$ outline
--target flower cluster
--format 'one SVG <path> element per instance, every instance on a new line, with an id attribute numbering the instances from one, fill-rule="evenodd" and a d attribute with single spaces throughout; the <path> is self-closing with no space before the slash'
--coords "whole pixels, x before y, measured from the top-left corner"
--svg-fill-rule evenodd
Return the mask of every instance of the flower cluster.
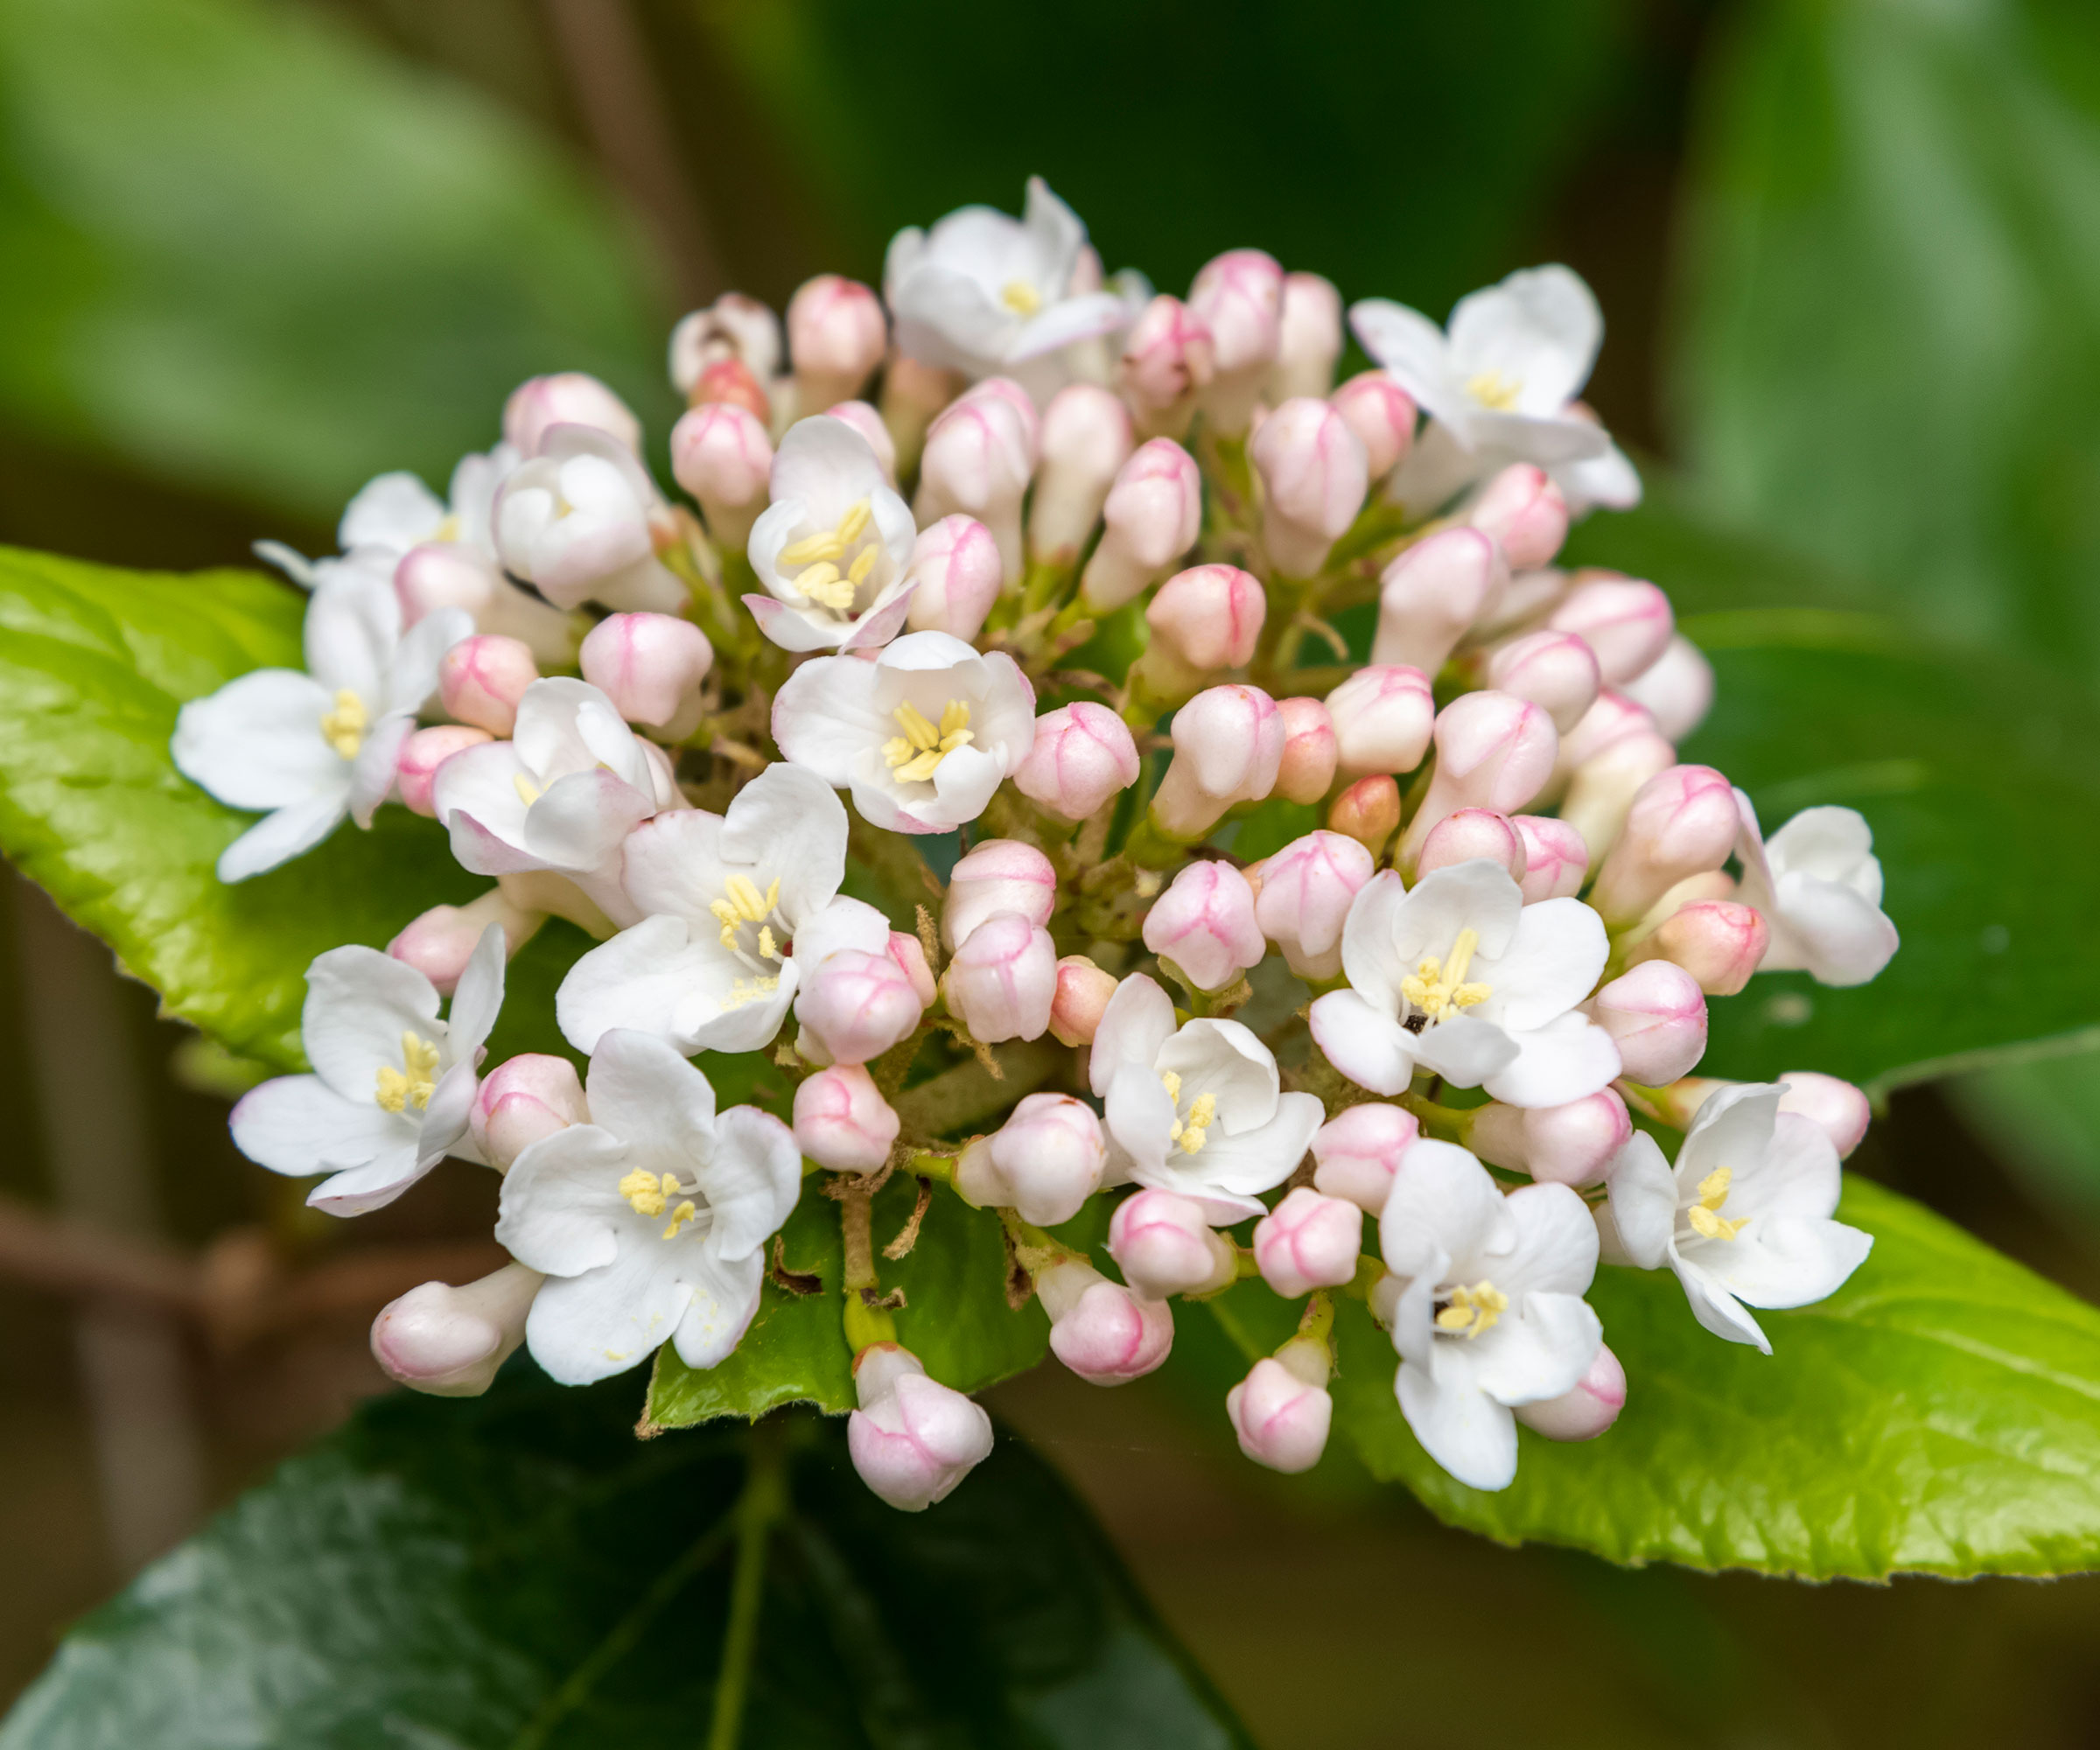
<path id="1" fill-rule="evenodd" d="M 1379 299 L 1346 312 L 1372 367 L 1337 385 L 1346 316 L 1334 286 L 1246 248 L 1210 262 L 1182 298 L 1102 270 L 1075 215 L 1036 180 L 1023 220 L 971 207 L 894 240 L 881 290 L 826 275 L 774 312 L 732 295 L 678 325 L 669 367 L 690 406 L 668 437 L 674 496 L 645 465 L 640 421 L 592 378 L 536 378 L 510 397 L 498 447 L 462 462 L 445 504 L 405 475 L 377 480 L 347 509 L 336 559 L 279 558 L 311 592 L 304 673 L 259 671 L 184 709 L 173 746 L 180 769 L 230 805 L 266 813 L 220 863 L 228 882 L 264 872 L 391 799 L 439 822 L 483 897 L 404 921 L 387 952 L 346 946 L 313 962 L 304 1032 L 314 1074 L 264 1084 L 234 1112 L 239 1146 L 343 1215 L 389 1201 L 448 1153 L 502 1174 L 497 1236 L 516 1262 L 480 1284 L 418 1288 L 380 1316 L 373 1346 L 391 1375 L 425 1391 L 475 1392 L 521 1342 L 555 1379 L 584 1383 L 639 1366 L 668 1341 L 689 1368 L 718 1365 L 748 1330 L 807 1175 L 822 1175 L 845 1228 L 843 1323 L 859 1393 L 850 1451 L 872 1489 L 903 1508 L 940 1500 L 990 1448 L 984 1413 L 899 1344 L 870 1234 L 872 1193 L 899 1171 L 997 1217 L 1064 1365 L 1104 1385 L 1157 1368 L 1172 1344 L 1173 1304 L 1254 1277 L 1304 1306 L 1295 1336 L 1232 1390 L 1225 1408 L 1249 1457 L 1284 1472 L 1313 1465 L 1328 1438 L 1337 1296 L 1362 1300 L 1393 1342 L 1398 1407 L 1435 1461 L 1480 1489 L 1511 1482 L 1520 1423 L 1555 1440 L 1602 1433 L 1628 1388 L 1586 1294 L 1600 1264 L 1675 1272 L 1698 1322 L 1724 1340 L 1769 1348 L 1754 1313 L 1827 1297 L 1866 1257 L 1868 1238 L 1831 1219 L 1866 1102 L 1826 1076 L 1743 1087 L 1699 1079 L 1708 999 L 1781 967 L 1844 985 L 1872 978 L 1896 948 L 1866 824 L 1846 809 L 1812 808 L 1767 838 L 1742 792 L 1676 751 L 1709 707 L 1713 676 L 1653 583 L 1555 564 L 1572 517 L 1638 498 L 1638 479 L 1578 396 L 1602 336 L 1594 299 L 1565 268 L 1533 269 L 1460 301 L 1446 327 Z M 481 1064 L 511 955 L 551 915 L 595 937 L 560 985 L 557 1023 L 575 1054 Z M 716 1107 L 710 1054 L 761 1052 L 794 1090 L 780 1111 Z M 1684 1132 L 1673 1166 L 1648 1127 Z"/>

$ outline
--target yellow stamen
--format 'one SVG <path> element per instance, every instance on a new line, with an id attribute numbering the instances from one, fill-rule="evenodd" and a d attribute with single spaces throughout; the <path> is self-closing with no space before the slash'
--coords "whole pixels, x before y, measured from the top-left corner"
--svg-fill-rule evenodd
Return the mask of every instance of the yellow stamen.
<path id="1" fill-rule="evenodd" d="M 385 1111 L 399 1114 L 412 1106 L 418 1110 L 425 1110 L 434 1092 L 440 1053 L 436 1044 L 421 1039 L 412 1032 L 404 1032 L 402 1040 L 405 1072 L 383 1065 L 377 1069 L 375 1101 Z"/>
<path id="2" fill-rule="evenodd" d="M 1522 379 L 1506 377 L 1498 370 L 1489 370 L 1477 374 L 1466 383 L 1466 393 L 1480 404 L 1494 410 L 1508 411 L 1515 408 L 1522 388 Z"/>
<path id="3" fill-rule="evenodd" d="M 1437 1312 L 1434 1322 L 1439 1330 L 1471 1340 L 1492 1328 L 1509 1306 L 1508 1296 L 1484 1279 L 1469 1289 L 1462 1285 L 1453 1287 L 1446 1305 Z"/>
<path id="4" fill-rule="evenodd" d="M 1212 1092 L 1199 1096 L 1192 1104 L 1186 1124 L 1177 1124 L 1171 1134 L 1186 1153 L 1194 1154 L 1200 1151 L 1207 1139 L 1207 1131 L 1215 1117 L 1216 1096 Z"/>
<path id="5" fill-rule="evenodd" d="M 943 707 L 938 726 L 908 701 L 892 713 L 905 733 L 885 743 L 884 760 L 901 782 L 928 781 L 946 755 L 972 742 L 975 737 L 967 726 L 970 720 L 970 707 L 964 702 L 952 699 Z"/>
<path id="6" fill-rule="evenodd" d="M 671 1195 L 679 1191 L 679 1183 L 676 1176 L 668 1173 L 659 1176 L 641 1168 L 636 1168 L 619 1180 L 618 1190 L 637 1214 L 651 1220 L 662 1213 Z"/>
<path id="7" fill-rule="evenodd" d="M 859 590 L 872 572 L 879 550 L 879 542 L 868 545 L 848 563 L 845 556 L 870 528 L 872 513 L 872 499 L 863 498 L 850 507 L 834 528 L 808 536 L 783 549 L 777 562 L 782 570 L 795 573 L 792 582 L 805 598 L 839 614 L 850 614 Z"/>
<path id="8" fill-rule="evenodd" d="M 325 741 L 345 760 L 354 760 L 360 751 L 369 724 L 368 712 L 360 696 L 346 687 L 336 692 L 333 709 L 321 716 L 320 729 Z"/>
<path id="9" fill-rule="evenodd" d="M 528 808 L 536 803 L 542 793 L 521 773 L 514 775 L 514 787 L 523 805 Z"/>
<path id="10" fill-rule="evenodd" d="M 695 1220 L 697 1214 L 696 1206 L 691 1199 L 684 1199 L 671 1212 L 670 1224 L 662 1231 L 662 1237 L 666 1240 L 676 1239 L 682 1226 Z"/>
<path id="11" fill-rule="evenodd" d="M 844 542 L 836 531 L 826 531 L 795 542 L 784 549 L 779 556 L 779 564 L 788 567 L 804 566 L 824 561 L 834 561 L 844 555 Z"/>
<path id="12" fill-rule="evenodd" d="M 1471 928 L 1460 929 L 1447 959 L 1426 958 L 1418 964 L 1418 975 L 1403 980 L 1400 993 L 1432 1022 L 1445 1021 L 1463 1009 L 1477 1005 L 1493 994 L 1492 984 L 1464 982 L 1479 942 L 1478 933 Z"/>
<path id="13" fill-rule="evenodd" d="M 1730 1219 L 1721 1217 L 1718 1213 L 1726 1203 L 1732 1180 L 1732 1170 L 1723 1165 L 1706 1176 L 1698 1186 L 1699 1201 L 1687 1212 L 1687 1219 L 1696 1233 L 1707 1239 L 1732 1240 L 1748 1223 L 1750 1217 Z"/>
<path id="14" fill-rule="evenodd" d="M 1164 1072 L 1159 1078 L 1171 1102 L 1179 1107 L 1181 1079 L 1177 1072 Z"/>
<path id="15" fill-rule="evenodd" d="M 758 951 L 761 958 L 776 961 L 783 958 L 779 951 L 770 926 L 762 926 L 760 932 Z"/>
<path id="16" fill-rule="evenodd" d="M 1002 289 L 999 300 L 1012 313 L 1024 318 L 1032 317 L 1041 309 L 1042 298 L 1033 286 L 1022 280 L 1015 279 L 1008 282 Z"/>

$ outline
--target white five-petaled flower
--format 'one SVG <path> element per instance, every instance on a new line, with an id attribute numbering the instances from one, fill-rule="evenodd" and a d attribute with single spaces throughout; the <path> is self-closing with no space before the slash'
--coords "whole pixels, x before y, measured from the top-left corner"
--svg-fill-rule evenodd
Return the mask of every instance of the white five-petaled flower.
<path id="1" fill-rule="evenodd" d="M 788 1126 L 752 1106 L 717 1113 L 710 1084 L 674 1046 L 646 1034 L 617 1030 L 604 1036 L 592 1057 L 585 1091 L 590 1119 L 545 1137 L 522 1151 L 504 1179 L 495 1237 L 522 1263 L 547 1275 L 527 1318 L 526 1341 L 536 1362 L 559 1382 L 582 1385 L 623 1371 L 647 1359 L 668 1337 L 689 1367 L 713 1368 L 733 1350 L 758 1309 L 766 1244 L 797 1202 L 802 1159 Z"/>
<path id="2" fill-rule="evenodd" d="M 1430 1456 L 1458 1480 L 1484 1491 L 1505 1488 L 1515 1478 L 1518 1452 L 1512 1407 L 1557 1397 L 1577 1386 L 1603 1342 L 1600 1321 L 1584 1298 L 1600 1258 L 1596 1228 L 1580 1196 L 1563 1184 L 1536 1184 L 1503 1195 L 1480 1161 L 1453 1144 L 1419 1141 L 1404 1155 L 1381 1217 L 1381 1249 L 1399 1291 L 1390 1305 L 1391 1338 L 1401 1358 L 1395 1389 L 1404 1416 Z"/>
<path id="3" fill-rule="evenodd" d="M 1832 1219 L 1842 1189 L 1838 1155 L 1827 1132 L 1810 1117 L 1779 1110 L 1783 1085 L 1746 1084 L 1723 1088 L 1702 1103 L 1671 1169 L 1652 1136 L 1637 1130 L 1607 1169 L 1610 1202 L 1596 1213 L 1607 1261 L 1652 1269 L 1666 1264 L 1678 1276 L 1698 1322 L 1716 1335 L 1771 1353 L 1770 1342 L 1744 1306 L 1776 1310 L 1810 1305 L 1835 1292 L 1868 1256 L 1872 1236 Z"/>
<path id="4" fill-rule="evenodd" d="M 1869 982 L 1884 969 L 1900 944 L 1895 927 L 1881 910 L 1882 875 L 1867 822 L 1853 809 L 1827 805 L 1802 810 L 1765 841 L 1749 798 L 1740 789 L 1734 792 L 1742 824 L 1736 851 L 1743 869 L 1739 897 L 1765 917 L 1770 936 L 1759 970 L 1806 970 L 1824 984 L 1843 988 Z"/>
<path id="5" fill-rule="evenodd" d="M 346 553 L 370 550 L 388 554 L 396 563 L 412 548 L 430 542 L 456 542 L 493 559 L 496 554 L 493 521 L 496 492 L 522 459 L 514 447 L 503 442 L 486 453 L 469 453 L 454 466 L 445 500 L 440 500 L 415 473 L 401 471 L 377 476 L 360 490 L 346 507 L 339 528 L 339 543 Z"/>
<path id="6" fill-rule="evenodd" d="M 348 815 L 365 828 L 392 786 L 398 751 L 437 686 L 439 660 L 452 645 L 472 634 L 472 620 L 455 608 L 431 612 L 403 635 L 400 607 L 388 581 L 347 564 L 325 570 L 308 604 L 303 633 L 307 671 L 258 668 L 180 708 L 172 743 L 172 757 L 180 772 L 230 807 L 270 811 L 222 852 L 216 867 L 220 880 L 235 883 L 273 868 L 320 843 Z"/>
<path id="7" fill-rule="evenodd" d="M 1402 1093 L 1419 1067 L 1460 1088 L 1479 1086 L 1507 1104 L 1529 1108 L 1558 1106 L 1595 1093 L 1620 1074 L 1620 1061 L 1611 1036 L 1575 1010 L 1593 990 L 1609 955 L 1602 919 L 1579 900 L 1561 897 L 1527 906 L 1506 869 L 1482 858 L 1434 871 L 1409 892 L 1393 871 L 1374 875 L 1353 900 L 1343 931 L 1342 962 L 1351 989 L 1320 997 L 1309 1012 L 1312 1036 L 1330 1061 L 1358 1085 L 1382 1096 Z"/>
<path id="8" fill-rule="evenodd" d="M 872 824 L 886 830 L 921 834 L 949 831 L 980 815 L 1000 783 L 1018 769 L 1034 746 L 1033 689 L 1013 660 L 1001 651 L 984 654 L 945 632 L 923 631 L 889 643 L 872 662 L 853 656 L 808 661 L 790 676 L 774 704 L 774 735 L 785 759 L 850 792 L 856 809 Z"/>
<path id="9" fill-rule="evenodd" d="M 1123 980 L 1104 1010 L 1090 1050 L 1089 1072 L 1093 1091 L 1102 1099 L 1110 1147 L 1107 1181 L 1172 1191 L 1199 1200 L 1214 1223 L 1230 1223 L 1265 1211 L 1255 1194 L 1284 1182 L 1299 1165 L 1325 1116 L 1321 1101 L 1308 1093 L 1282 1092 L 1274 1055 L 1249 1028 L 1236 1021 L 1198 1018 L 1177 1028 L 1172 1000 L 1152 978 L 1136 973 Z"/>
<path id="10" fill-rule="evenodd" d="M 949 214 L 928 230 L 908 227 L 892 240 L 885 266 L 885 287 L 901 351 L 926 363 L 963 371 L 976 379 L 999 374 L 1019 376 L 1032 389 L 1058 387 L 1054 381 L 1039 386 L 1028 367 L 1074 342 L 1108 333 L 1129 319 L 1125 298 L 1109 291 L 1074 292 L 1074 277 L 1086 239 L 1085 227 L 1038 176 L 1028 180 L 1025 218 L 1019 220 L 990 207 L 971 205 Z"/>
<path id="11" fill-rule="evenodd" d="M 769 594 L 744 597 L 766 638 L 788 650 L 853 649 L 887 643 L 903 627 L 914 588 L 906 576 L 916 539 L 914 519 L 903 499 L 889 486 L 867 438 L 840 419 L 816 416 L 791 427 L 774 457 L 770 480 L 771 505 L 753 524 L 748 543 L 749 562 Z"/>
<path id="12" fill-rule="evenodd" d="M 284 1175 L 332 1174 L 309 1194 L 309 1204 L 338 1215 L 356 1215 L 391 1202 L 447 1154 L 480 1159 L 467 1130 L 483 1048 L 501 1005 L 507 954 L 503 928 L 492 925 L 480 937 L 458 982 L 448 1019 L 438 1019 L 439 995 L 422 972 L 372 948 L 349 945 L 323 953 L 309 967 L 301 1041 L 314 1072 L 274 1079 L 255 1088 L 236 1104 L 229 1120 L 233 1139 L 248 1158 Z"/>
<path id="13" fill-rule="evenodd" d="M 663 500 L 634 451 L 602 430 L 577 424 L 549 427 L 536 454 L 504 479 L 494 511 L 496 543 L 503 565 L 560 608 L 575 608 L 589 598 L 621 610 L 676 612 L 688 598 L 684 585 L 655 557 L 654 525 Z"/>
<path id="14" fill-rule="evenodd" d="M 666 1039 L 682 1052 L 753 1050 L 772 1040 L 790 1007 L 802 975 L 831 953 L 848 948 L 879 955 L 888 947 L 889 924 L 872 906 L 836 895 L 844 872 L 847 824 L 844 805 L 821 777 L 791 765 L 775 764 L 739 791 L 723 816 L 691 809 L 661 816 L 628 838 L 625 856 L 625 906 L 641 920 L 577 961 L 562 984 L 556 1006 L 562 1032 L 578 1049 L 591 1051 L 611 1028 L 638 1030 Z"/>
<path id="15" fill-rule="evenodd" d="M 435 814 L 450 830 L 455 858 L 471 872 L 493 877 L 550 869 L 568 878 L 617 924 L 635 922 L 641 914 L 627 904 L 620 880 L 622 843 L 640 822 L 683 803 L 662 752 L 636 736 L 601 690 L 573 677 L 553 677 L 533 682 L 520 700 L 512 738 L 469 747 L 444 760 L 432 787 Z"/>

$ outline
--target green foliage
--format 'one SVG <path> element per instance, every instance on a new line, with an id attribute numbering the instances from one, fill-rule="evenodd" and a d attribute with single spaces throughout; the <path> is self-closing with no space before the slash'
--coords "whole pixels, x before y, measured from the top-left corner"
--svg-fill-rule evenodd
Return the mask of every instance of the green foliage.
<path id="1" fill-rule="evenodd" d="M 368 1406 L 346 1432 L 297 1460 L 80 1626 L 0 1731 L 0 1750 L 256 1750 L 396 1743 L 580 1747 L 736 1743 L 807 1749 L 878 1744 L 1236 1746 L 1244 1735 L 1136 1593 L 1098 1530 L 1053 1473 L 1011 1436 L 948 1502 L 914 1516 L 883 1506 L 851 1474 L 840 1424 L 801 1418 L 762 1430 L 633 1439 L 631 1386 L 567 1390 L 516 1366 L 487 1397 L 472 1404 L 399 1396 Z M 741 1736 L 723 1718 L 724 1676 L 745 1685 Z M 732 1572 L 758 1580 L 739 1619 Z"/>

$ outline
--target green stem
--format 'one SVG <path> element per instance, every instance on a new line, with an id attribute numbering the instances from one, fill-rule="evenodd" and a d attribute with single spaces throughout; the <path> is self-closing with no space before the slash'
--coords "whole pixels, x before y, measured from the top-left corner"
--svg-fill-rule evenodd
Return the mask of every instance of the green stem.
<path id="1" fill-rule="evenodd" d="M 738 1506 L 737 1558 L 732 1586 L 730 1618 L 725 1631 L 708 1741 L 709 1750 L 735 1750 L 738 1744 L 763 1603 L 767 1539 L 773 1528 L 784 1516 L 787 1502 L 778 1441 L 763 1424 L 752 1429 L 751 1473 Z"/>

